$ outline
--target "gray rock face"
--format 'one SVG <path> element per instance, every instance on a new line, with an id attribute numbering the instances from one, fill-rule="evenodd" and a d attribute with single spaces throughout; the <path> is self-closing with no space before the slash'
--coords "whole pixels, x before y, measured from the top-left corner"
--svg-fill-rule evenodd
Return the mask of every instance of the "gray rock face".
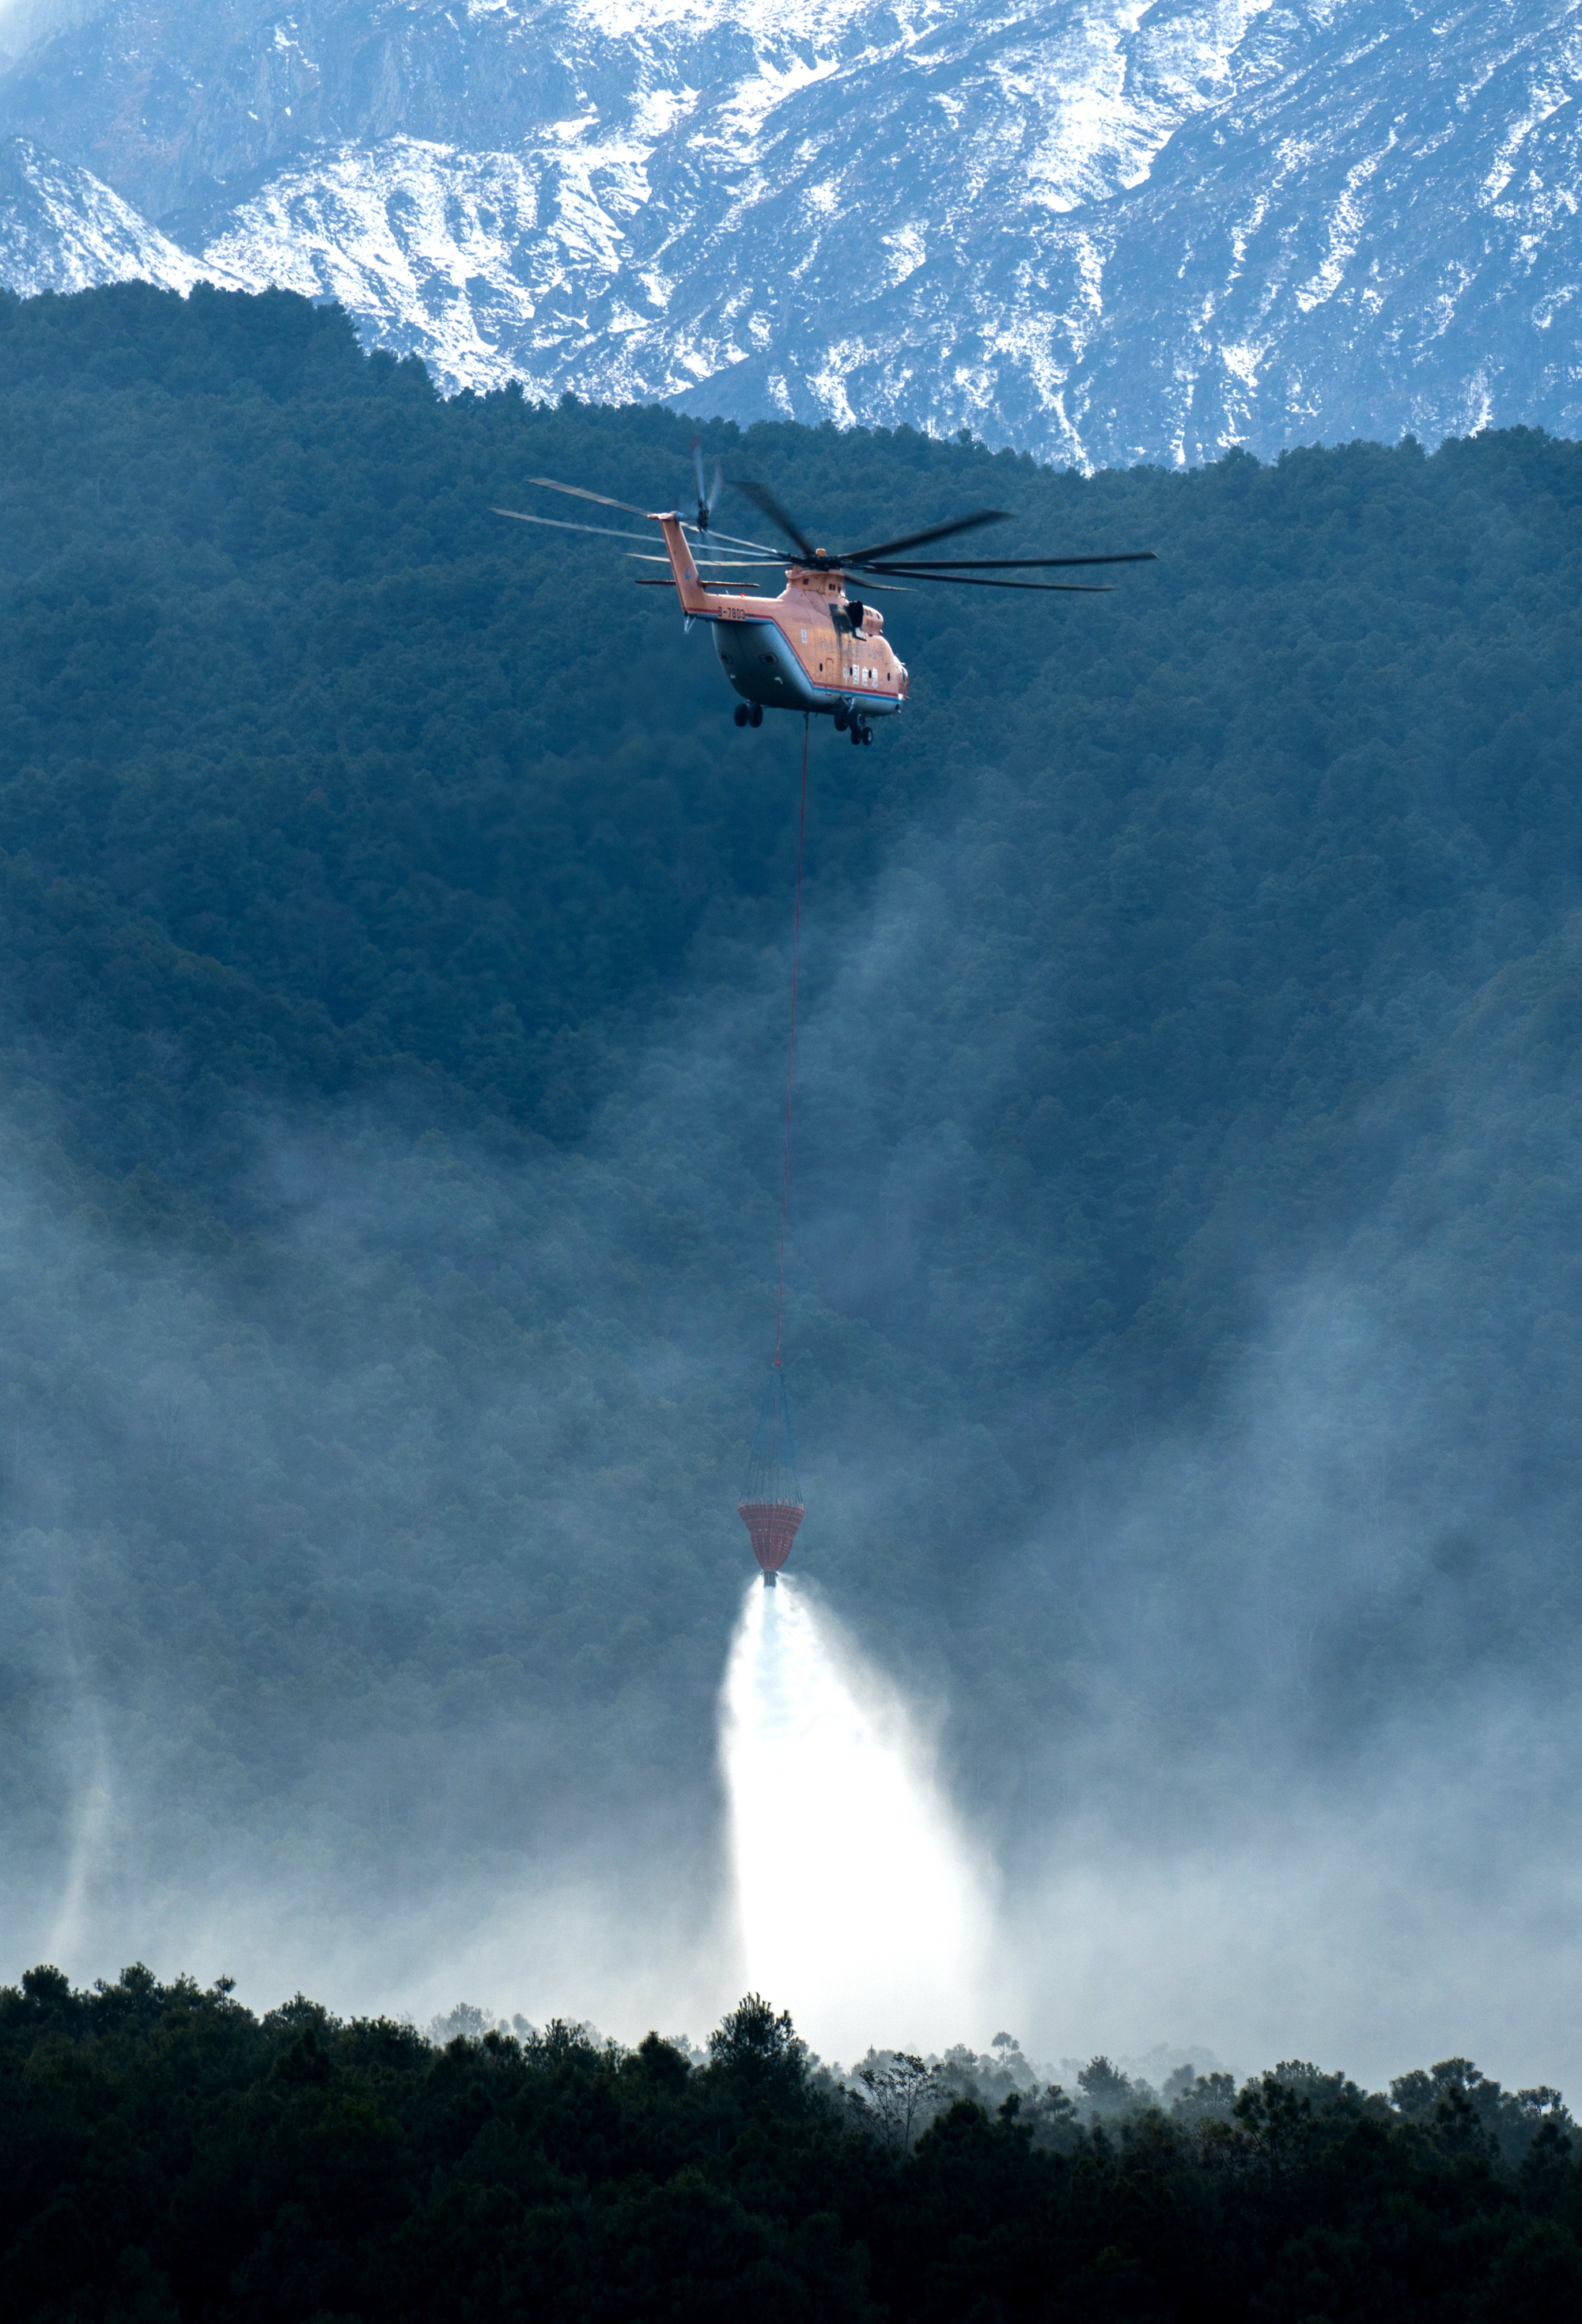
<path id="1" fill-rule="evenodd" d="M 1191 463 L 1241 443 L 1265 456 L 1295 441 L 1447 433 L 1520 420 L 1578 432 L 1582 0 L 1051 0 L 1015 12 L 982 0 L 317 0 L 286 15 L 241 0 L 79 0 L 52 21 L 35 4 L 26 40 L 0 78 L 0 132 L 32 140 L 27 225 L 0 236 L 0 276 L 32 285 L 53 229 L 80 270 L 98 234 L 104 272 L 181 271 L 342 298 L 370 340 L 424 355 L 446 388 L 522 379 L 531 393 L 666 399 L 744 420 L 775 414 L 959 429 L 1085 466 L 1140 458 Z"/>

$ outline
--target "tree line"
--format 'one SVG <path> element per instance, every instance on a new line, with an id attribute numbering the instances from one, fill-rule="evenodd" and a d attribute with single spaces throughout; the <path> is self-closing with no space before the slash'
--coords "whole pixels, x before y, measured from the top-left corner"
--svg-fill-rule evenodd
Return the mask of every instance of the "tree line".
<path id="1" fill-rule="evenodd" d="M 758 2324 L 1566 2324 L 1582 2301 L 1582 2160 L 1557 2091 L 1504 2092 L 1461 2059 L 1398 2079 L 1387 2097 L 1299 2062 L 1249 2078 L 1179 2076 L 1173 2098 L 1128 2103 L 1099 2060 L 1084 2117 L 1061 2090 L 945 2094 L 904 2134 L 865 2086 L 817 2066 L 785 2014 L 749 1994 L 710 2037 L 706 2059 L 654 2033 L 630 2049 L 563 2023 L 430 2042 L 406 2023 L 339 2018 L 302 1997 L 258 2017 L 221 1980 L 207 1989 L 135 1966 L 84 1991 L 45 1966 L 0 1992 L 0 2282 L 14 2324 L 699 2324 L 752 2317 Z"/>

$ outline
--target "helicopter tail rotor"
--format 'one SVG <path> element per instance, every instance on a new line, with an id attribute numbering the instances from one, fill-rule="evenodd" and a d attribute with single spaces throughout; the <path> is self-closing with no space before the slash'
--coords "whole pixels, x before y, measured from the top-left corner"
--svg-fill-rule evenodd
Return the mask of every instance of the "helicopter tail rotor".
<path id="1" fill-rule="evenodd" d="M 691 447 L 697 491 L 696 528 L 701 534 L 708 534 L 713 509 L 717 504 L 724 487 L 722 462 L 716 461 L 712 480 L 706 485 L 701 438 L 694 438 Z"/>

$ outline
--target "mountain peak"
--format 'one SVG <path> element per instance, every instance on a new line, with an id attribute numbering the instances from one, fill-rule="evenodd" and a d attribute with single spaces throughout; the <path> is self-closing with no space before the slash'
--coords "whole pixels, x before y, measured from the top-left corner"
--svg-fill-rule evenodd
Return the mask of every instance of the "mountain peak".
<path id="1" fill-rule="evenodd" d="M 1141 458 L 1177 463 L 1361 433 L 1434 439 L 1491 421 L 1577 427 L 1577 0 L 1429 14 L 1414 0 L 1068 0 L 1013 14 L 984 0 L 832 0 L 829 5 L 503 0 L 322 0 L 288 14 L 182 0 L 114 0 L 52 24 L 0 74 L 0 127 L 32 141 L 62 218 L 85 219 L 60 268 L 91 266 L 94 242 L 173 282 L 181 270 L 344 300 L 367 340 L 421 355 L 446 390 L 520 379 L 532 394 L 676 401 L 696 410 L 972 431 L 1083 467 Z M 6 244 L 5 279 L 19 289 L 48 275 L 49 203 Z"/>

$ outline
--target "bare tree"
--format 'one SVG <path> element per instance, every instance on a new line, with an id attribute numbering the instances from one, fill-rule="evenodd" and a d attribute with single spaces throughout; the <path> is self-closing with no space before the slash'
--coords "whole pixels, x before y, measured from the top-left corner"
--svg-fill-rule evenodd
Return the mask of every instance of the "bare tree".
<path id="1" fill-rule="evenodd" d="M 869 2059 L 857 2070 L 857 2080 L 862 2086 L 861 2101 L 884 2136 L 906 2153 L 950 2096 L 937 2063 L 927 2063 L 916 2054 L 896 2052 L 869 2053 Z"/>

